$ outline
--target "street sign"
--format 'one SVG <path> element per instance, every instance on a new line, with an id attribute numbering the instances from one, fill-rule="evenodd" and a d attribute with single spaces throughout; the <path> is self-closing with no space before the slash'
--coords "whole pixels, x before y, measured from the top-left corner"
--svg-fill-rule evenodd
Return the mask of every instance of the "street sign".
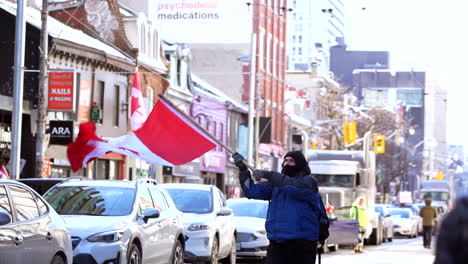
<path id="1" fill-rule="evenodd" d="M 71 71 L 65 71 L 67 72 L 60 71 L 62 72 L 50 72 L 49 75 L 48 101 L 48 111 L 75 111 L 75 72 Z"/>
<path id="2" fill-rule="evenodd" d="M 65 145 L 67 145 L 73 141 L 73 121 L 50 121 L 49 125 L 50 127 L 50 144 Z"/>

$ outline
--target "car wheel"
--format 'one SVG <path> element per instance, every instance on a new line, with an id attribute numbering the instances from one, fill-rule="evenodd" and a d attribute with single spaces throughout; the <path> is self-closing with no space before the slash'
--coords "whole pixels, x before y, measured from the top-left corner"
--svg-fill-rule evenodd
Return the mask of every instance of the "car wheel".
<path id="1" fill-rule="evenodd" d="M 129 250 L 129 251 L 127 259 L 127 263 L 132 264 L 141 264 L 141 253 L 137 245 L 136 244 L 132 244 Z"/>
<path id="2" fill-rule="evenodd" d="M 219 246 L 218 239 L 215 235 L 213 242 L 213 246 L 212 247 L 210 260 L 206 263 L 209 264 L 218 264 L 218 258 Z"/>
<path id="3" fill-rule="evenodd" d="M 181 242 L 178 240 L 176 240 L 176 244 L 173 253 L 172 262 L 170 263 L 175 264 L 183 264 L 184 262 L 184 249 Z"/>
<path id="4" fill-rule="evenodd" d="M 62 256 L 56 255 L 55 255 L 52 260 L 51 263 L 52 264 L 66 264 L 66 263 Z"/>
<path id="5" fill-rule="evenodd" d="M 236 238 L 234 235 L 233 237 L 230 252 L 228 256 L 223 260 L 223 263 L 230 264 L 236 264 Z"/>

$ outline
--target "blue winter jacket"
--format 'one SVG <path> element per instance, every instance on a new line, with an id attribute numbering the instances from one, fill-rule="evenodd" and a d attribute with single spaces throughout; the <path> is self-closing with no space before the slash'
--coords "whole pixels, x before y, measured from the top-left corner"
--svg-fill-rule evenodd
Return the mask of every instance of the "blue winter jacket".
<path id="1" fill-rule="evenodd" d="M 269 172 L 268 182 L 262 182 L 255 184 L 251 178 L 248 170 L 240 172 L 241 185 L 244 193 L 247 198 L 251 199 L 270 200 L 269 208 L 267 213 L 266 226 L 267 235 L 269 239 L 280 243 L 287 240 L 302 239 L 314 241 L 318 241 L 319 233 L 319 218 L 326 215 L 320 196 L 315 178 L 310 175 L 300 175 L 293 178 L 277 172 Z"/>

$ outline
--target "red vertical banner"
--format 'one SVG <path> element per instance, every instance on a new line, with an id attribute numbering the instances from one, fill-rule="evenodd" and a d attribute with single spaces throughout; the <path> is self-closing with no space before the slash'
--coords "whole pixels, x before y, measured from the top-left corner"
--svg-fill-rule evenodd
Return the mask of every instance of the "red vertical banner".
<path id="1" fill-rule="evenodd" d="M 51 174 L 51 162 L 50 158 L 44 158 L 43 162 L 43 166 L 42 171 L 43 169 L 43 175 L 47 176 L 46 177 L 46 178 L 50 178 Z"/>
<path id="2" fill-rule="evenodd" d="M 48 111 L 74 111 L 75 105 L 75 73 L 72 71 L 60 72 L 50 72 L 49 75 L 48 101 Z"/>

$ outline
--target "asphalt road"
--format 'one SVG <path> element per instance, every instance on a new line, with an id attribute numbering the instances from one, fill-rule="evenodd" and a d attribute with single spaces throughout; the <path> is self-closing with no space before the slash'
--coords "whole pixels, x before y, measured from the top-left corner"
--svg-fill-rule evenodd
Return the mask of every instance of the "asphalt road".
<path id="1" fill-rule="evenodd" d="M 340 250 L 336 252 L 330 252 L 322 255 L 322 263 L 325 264 L 388 264 L 404 264 L 408 263 L 419 264 L 428 264 L 433 263 L 434 257 L 434 245 L 432 250 L 423 248 L 422 243 L 422 238 L 420 236 L 414 239 L 410 239 L 401 237 L 394 238 L 393 242 L 387 242 L 379 246 L 364 246 L 365 253 L 356 253 L 350 248 L 340 248 Z M 239 264 L 259 264 L 262 262 L 256 261 L 252 261 L 238 260 Z M 435 237 L 433 237 L 433 242 L 435 241 Z"/>

